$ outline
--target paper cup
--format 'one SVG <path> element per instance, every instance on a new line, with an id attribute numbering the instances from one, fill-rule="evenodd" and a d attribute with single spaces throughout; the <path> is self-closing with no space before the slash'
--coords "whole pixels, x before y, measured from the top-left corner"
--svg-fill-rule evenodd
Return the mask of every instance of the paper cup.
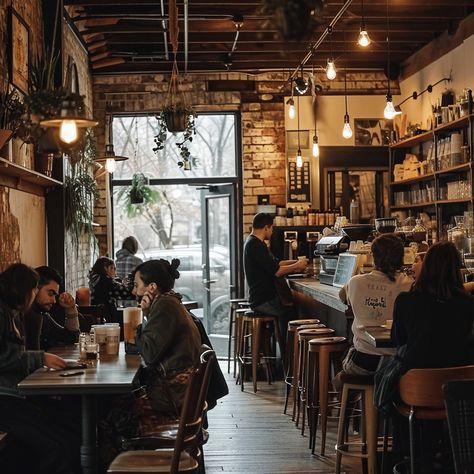
<path id="1" fill-rule="evenodd" d="M 124 341 L 130 343 L 135 343 L 135 334 L 137 326 L 142 323 L 142 312 L 141 308 L 131 307 L 127 308 L 124 308 L 123 314 L 124 330 Z"/>
<path id="2" fill-rule="evenodd" d="M 120 327 L 117 323 L 116 325 L 109 325 L 111 326 L 106 325 L 106 354 L 111 355 L 119 355 L 120 331 Z"/>

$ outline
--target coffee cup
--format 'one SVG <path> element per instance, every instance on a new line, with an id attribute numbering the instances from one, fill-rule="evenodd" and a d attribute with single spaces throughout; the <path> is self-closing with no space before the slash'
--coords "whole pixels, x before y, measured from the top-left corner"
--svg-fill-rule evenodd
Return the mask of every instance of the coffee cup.
<path id="1" fill-rule="evenodd" d="M 120 332 L 120 328 L 119 324 L 113 324 L 111 325 L 106 325 L 106 345 L 105 349 L 106 354 L 111 355 L 119 355 Z"/>
<path id="2" fill-rule="evenodd" d="M 136 329 L 142 322 L 142 312 L 141 308 L 133 307 L 124 308 L 123 314 L 124 330 L 124 342 L 129 343 L 135 344 L 135 337 Z"/>
<path id="3" fill-rule="evenodd" d="M 393 320 L 386 320 L 385 325 L 385 326 L 387 329 L 391 329 L 392 328 Z"/>

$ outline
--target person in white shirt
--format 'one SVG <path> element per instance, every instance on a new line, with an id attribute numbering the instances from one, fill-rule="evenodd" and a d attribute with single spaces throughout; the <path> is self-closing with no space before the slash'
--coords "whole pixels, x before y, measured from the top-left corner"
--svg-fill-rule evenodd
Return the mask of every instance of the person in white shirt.
<path id="1" fill-rule="evenodd" d="M 381 356 L 394 354 L 396 349 L 386 348 L 376 348 L 370 341 L 364 329 L 365 326 L 380 326 L 392 319 L 394 302 L 399 293 L 410 290 L 413 282 L 412 278 L 400 272 L 403 264 L 404 247 L 401 239 L 394 234 L 383 234 L 374 240 L 371 247 L 375 268 L 371 273 L 354 276 L 346 285 L 343 292 L 346 296 L 348 305 L 352 308 L 354 319 L 352 326 L 353 338 L 353 344 L 343 362 L 343 372 L 359 375 L 366 375 L 373 374 L 377 369 L 381 360 Z"/>

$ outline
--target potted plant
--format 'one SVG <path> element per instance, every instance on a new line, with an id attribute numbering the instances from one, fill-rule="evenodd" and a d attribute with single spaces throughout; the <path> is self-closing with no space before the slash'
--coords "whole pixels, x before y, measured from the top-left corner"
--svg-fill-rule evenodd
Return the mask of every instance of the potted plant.
<path id="1" fill-rule="evenodd" d="M 147 177 L 142 173 L 135 173 L 132 178 L 132 185 L 128 195 L 129 197 L 130 204 L 141 204 L 150 199 L 151 190 L 148 186 L 149 181 Z"/>
<path id="2" fill-rule="evenodd" d="M 281 37 L 287 41 L 300 41 L 310 35 L 318 21 L 318 17 L 325 6 L 326 0 L 262 0 L 258 11 L 265 16 L 271 16 L 271 20 L 275 25 Z M 321 23 L 325 19 L 321 17 Z"/>
<path id="3" fill-rule="evenodd" d="M 0 149 L 4 146 L 17 131 L 22 123 L 23 116 L 25 111 L 25 107 L 18 94 L 14 88 L 9 91 L 4 93 L 0 93 Z"/>

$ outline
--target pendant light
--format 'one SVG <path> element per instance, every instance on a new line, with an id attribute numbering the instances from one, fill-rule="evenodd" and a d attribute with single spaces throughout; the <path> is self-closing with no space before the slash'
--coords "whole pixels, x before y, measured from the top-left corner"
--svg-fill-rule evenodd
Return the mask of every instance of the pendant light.
<path id="1" fill-rule="evenodd" d="M 105 171 L 111 174 L 116 170 L 116 161 L 125 161 L 129 159 L 128 157 L 115 155 L 113 143 L 112 145 L 111 140 L 112 132 L 111 134 L 112 125 L 112 121 L 109 115 L 106 119 L 106 123 L 105 134 L 106 142 L 104 155 L 97 158 L 94 161 L 103 165 L 105 162 Z"/>
<path id="2" fill-rule="evenodd" d="M 360 31 L 358 41 L 359 46 L 364 47 L 364 48 L 370 45 L 371 41 L 367 31 L 365 23 L 364 8 L 364 4 L 363 0 L 361 0 L 361 10 L 362 18 L 360 27 Z"/>
<path id="3" fill-rule="evenodd" d="M 296 167 L 298 168 L 302 168 L 303 164 L 302 155 L 300 145 L 300 117 L 299 96 L 297 97 L 298 103 L 298 109 L 297 111 L 298 123 L 297 122 L 298 127 L 297 134 L 298 132 L 298 148 L 296 158 Z"/>
<path id="4" fill-rule="evenodd" d="M 286 103 L 289 107 L 288 109 L 288 113 L 289 119 L 293 120 L 295 118 L 296 114 L 295 106 L 294 101 L 294 91 L 293 82 L 291 82 L 291 96 Z"/>
<path id="5" fill-rule="evenodd" d="M 303 66 L 301 66 L 300 71 L 300 77 L 296 78 L 295 82 L 295 86 L 296 90 L 300 95 L 304 95 L 307 91 L 309 86 L 308 80 L 307 82 L 304 78 L 303 71 Z"/>
<path id="6" fill-rule="evenodd" d="M 350 125 L 350 118 L 348 113 L 347 96 L 347 71 L 345 70 L 344 82 L 345 90 L 345 97 L 344 95 L 345 103 L 345 107 L 344 124 L 342 134 L 343 138 L 348 139 L 350 139 L 353 135 L 352 129 Z"/>
<path id="7" fill-rule="evenodd" d="M 387 35 L 386 39 L 387 45 L 387 67 L 388 85 L 386 99 L 386 105 L 384 111 L 384 116 L 387 120 L 391 120 L 395 118 L 395 116 L 400 114 L 401 112 L 396 111 L 393 102 L 390 86 L 391 77 L 390 72 L 390 44 L 389 33 L 390 29 L 389 24 L 389 0 L 387 0 L 386 5 L 386 9 Z"/>
<path id="8" fill-rule="evenodd" d="M 332 26 L 328 26 L 327 30 L 328 36 L 329 34 L 330 46 L 330 52 L 331 54 L 327 61 L 326 74 L 327 78 L 330 80 L 334 80 L 336 77 L 337 73 L 333 57 L 332 50 L 332 42 L 331 38 L 332 34 Z"/>
<path id="9" fill-rule="evenodd" d="M 316 116 L 316 109 L 314 112 L 314 132 L 312 150 L 312 154 L 315 158 L 319 157 L 319 147 L 317 131 Z"/>

